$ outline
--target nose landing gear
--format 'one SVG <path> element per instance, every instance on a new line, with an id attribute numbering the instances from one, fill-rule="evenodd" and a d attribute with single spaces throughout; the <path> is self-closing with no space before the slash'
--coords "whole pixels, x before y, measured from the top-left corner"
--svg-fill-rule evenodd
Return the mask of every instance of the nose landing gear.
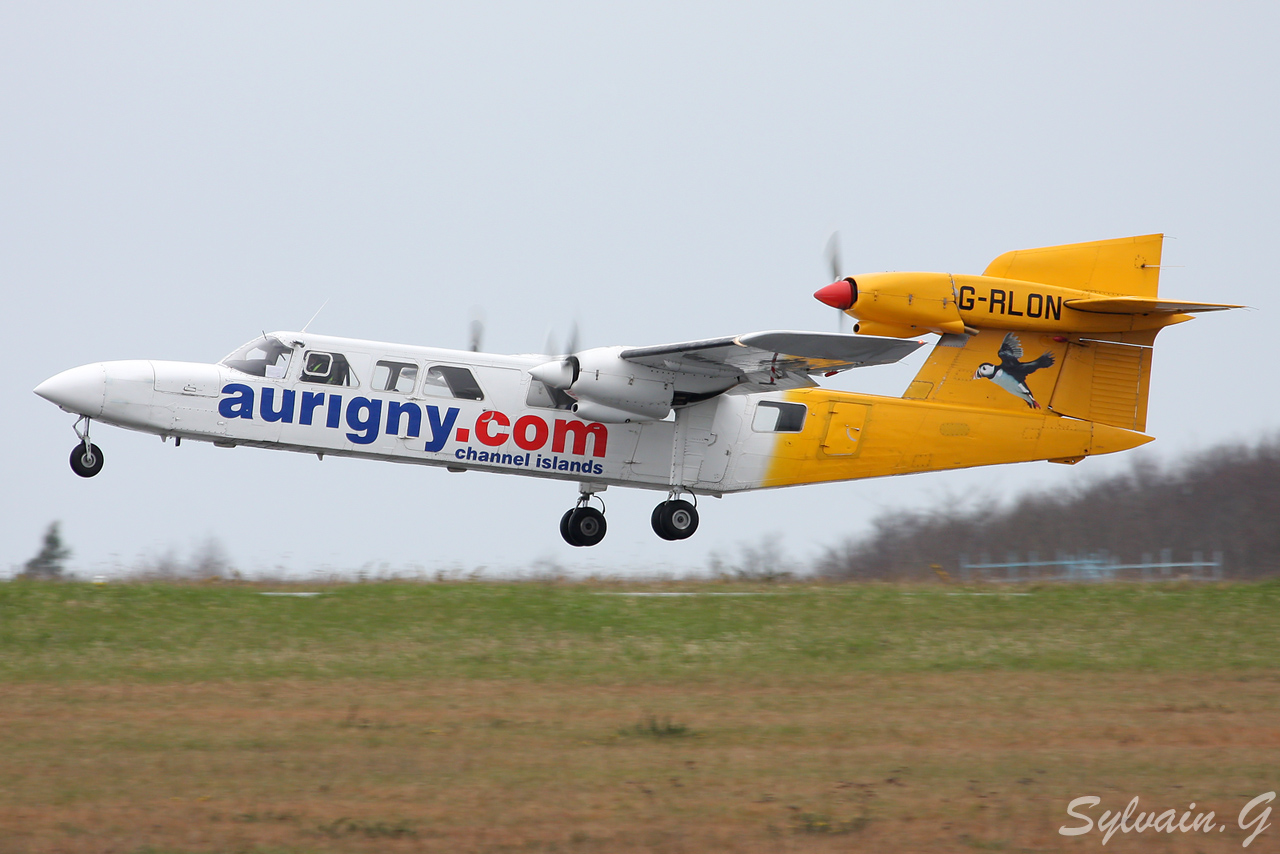
<path id="1" fill-rule="evenodd" d="M 74 473 L 79 476 L 85 478 L 93 477 L 101 471 L 104 461 L 103 455 L 99 447 L 91 443 L 89 435 L 90 418 L 82 416 L 73 427 L 80 441 L 71 452 L 70 459 L 70 465 Z M 82 431 L 80 425 L 83 421 L 84 426 Z"/>
<path id="2" fill-rule="evenodd" d="M 699 516 L 695 505 L 687 501 L 675 498 L 676 492 L 670 499 L 656 506 L 651 516 L 651 524 L 654 531 L 659 537 L 670 541 L 686 539 L 696 532 L 699 521 Z"/>
<path id="3" fill-rule="evenodd" d="M 563 538 L 568 544 L 577 547 L 587 547 L 596 545 L 602 541 L 607 531 L 607 525 L 603 512 L 587 505 L 597 491 L 604 488 L 594 485 L 582 484 L 577 505 L 562 516 L 560 524 L 560 531 Z"/>

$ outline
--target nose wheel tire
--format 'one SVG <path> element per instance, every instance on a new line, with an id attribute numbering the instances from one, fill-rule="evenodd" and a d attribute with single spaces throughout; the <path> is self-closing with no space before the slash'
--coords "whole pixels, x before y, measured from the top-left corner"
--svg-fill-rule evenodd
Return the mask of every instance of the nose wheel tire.
<path id="1" fill-rule="evenodd" d="M 101 451 L 95 443 L 87 445 L 80 443 L 75 446 L 70 456 L 70 465 L 74 473 L 79 476 L 85 478 L 93 477 L 102 470 L 104 459 Z"/>
<path id="2" fill-rule="evenodd" d="M 661 538 L 672 541 L 686 539 L 696 532 L 700 520 L 695 506 L 685 500 L 670 500 L 656 506 L 651 516 L 651 523 L 654 531 Z"/>
<path id="3" fill-rule="evenodd" d="M 566 512 L 562 517 L 560 525 L 561 535 L 566 542 L 575 547 L 591 547 L 602 541 L 607 531 L 607 524 L 603 513 L 592 507 L 577 507 Z"/>

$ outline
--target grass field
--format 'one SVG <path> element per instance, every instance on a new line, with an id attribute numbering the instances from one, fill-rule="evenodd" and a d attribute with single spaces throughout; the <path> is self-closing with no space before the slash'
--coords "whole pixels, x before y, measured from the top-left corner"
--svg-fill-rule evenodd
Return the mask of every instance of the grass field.
<path id="1" fill-rule="evenodd" d="M 646 589 L 604 584 L 376 584 L 331 587 L 315 598 L 261 596 L 262 587 L 205 585 L 70 585 L 13 583 L 0 586 L 0 852 L 581 852 L 1092 851 L 1097 850 L 1234 851 L 1249 834 L 1235 820 L 1246 801 L 1280 786 L 1280 585 L 1038 587 L 1013 591 L 955 587 L 670 585 Z M 1213 833 L 1118 833 L 1103 850 L 1100 832 L 1064 838 L 1068 801 L 1086 794 L 1101 798 L 1094 820 L 1139 796 L 1141 810 L 1216 811 Z M 1280 829 L 1267 829 L 1248 851 L 1280 849 Z M 699 595 L 638 597 L 629 592 L 685 592 Z"/>

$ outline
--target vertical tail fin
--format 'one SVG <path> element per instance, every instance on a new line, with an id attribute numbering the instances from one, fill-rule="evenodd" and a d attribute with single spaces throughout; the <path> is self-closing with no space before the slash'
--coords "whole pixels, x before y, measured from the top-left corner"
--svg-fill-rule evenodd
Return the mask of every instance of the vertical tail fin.
<path id="1" fill-rule="evenodd" d="M 1141 236 L 1011 251 L 1001 255 L 991 262 L 984 272 L 984 276 L 1025 281 L 1107 294 L 1152 297 L 1157 296 L 1162 250 L 1163 234 L 1152 234 Z"/>
<path id="2" fill-rule="evenodd" d="M 1158 300 L 1158 282 L 1163 235 L 1152 235 L 1014 251 L 1001 255 L 988 266 L 983 276 L 1071 289 L 1083 293 L 1070 300 L 1060 329 L 1018 328 L 1002 317 L 1002 329 L 979 328 L 975 335 L 943 335 L 903 397 L 942 401 L 995 409 L 1046 408 L 1058 414 L 1137 431 L 1145 431 L 1153 344 L 1159 329 L 1191 318 L 1187 312 L 1213 310 L 1230 306 Z M 1099 323 L 1109 315 L 1115 322 Z"/>
<path id="3" fill-rule="evenodd" d="M 1145 431 L 1150 377 L 1152 346 L 1157 330 L 1107 335 L 1112 341 L 1101 337 L 1022 335 L 1001 330 L 980 330 L 977 335 L 943 335 L 903 397 L 964 404 L 991 409 L 1022 410 L 1041 407 L 1062 415 L 1139 431 Z"/>

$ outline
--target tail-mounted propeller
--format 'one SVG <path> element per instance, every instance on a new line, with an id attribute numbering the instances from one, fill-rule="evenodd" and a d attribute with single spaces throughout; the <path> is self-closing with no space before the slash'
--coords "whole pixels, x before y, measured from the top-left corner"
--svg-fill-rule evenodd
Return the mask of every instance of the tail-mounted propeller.
<path id="1" fill-rule="evenodd" d="M 840 232 L 832 232 L 831 237 L 827 238 L 827 264 L 831 265 L 831 273 L 832 283 L 812 294 L 815 299 L 839 311 L 841 319 L 837 321 L 837 333 L 844 324 L 844 312 L 850 309 L 858 298 L 858 285 L 850 275 L 844 275 L 844 264 L 840 256 Z"/>
<path id="2" fill-rule="evenodd" d="M 856 299 L 856 284 L 852 277 L 843 275 L 843 268 L 839 232 L 832 233 L 827 242 L 825 252 L 833 282 L 813 294 L 819 301 L 838 310 L 837 331 L 842 331 L 844 312 L 851 307 Z"/>
<path id="3" fill-rule="evenodd" d="M 825 248 L 825 256 L 829 266 L 832 281 L 839 280 L 842 276 L 843 267 L 841 255 L 840 235 L 837 230 L 830 235 Z"/>

